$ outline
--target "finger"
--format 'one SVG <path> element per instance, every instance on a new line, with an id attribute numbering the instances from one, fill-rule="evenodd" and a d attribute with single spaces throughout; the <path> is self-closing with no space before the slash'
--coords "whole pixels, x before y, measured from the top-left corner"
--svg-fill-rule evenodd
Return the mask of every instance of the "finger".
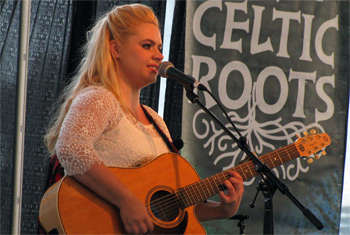
<path id="1" fill-rule="evenodd" d="M 229 178 L 229 181 L 232 183 L 236 190 L 244 188 L 243 187 L 243 178 L 236 172 L 231 171 L 229 172 L 232 177 Z"/>
<path id="2" fill-rule="evenodd" d="M 226 180 L 224 183 L 224 184 L 227 189 L 227 193 L 226 195 L 228 199 L 232 198 L 232 196 L 234 196 L 236 192 L 236 188 L 234 184 L 229 180 Z"/>
<path id="3" fill-rule="evenodd" d="M 146 221 L 146 225 L 148 229 L 147 233 L 148 232 L 152 232 L 154 228 L 154 224 L 151 219 L 149 219 Z"/>
<path id="4" fill-rule="evenodd" d="M 227 203 L 227 198 L 224 192 L 223 191 L 219 191 L 219 196 L 222 202 Z"/>
<path id="5" fill-rule="evenodd" d="M 226 180 L 225 179 L 224 183 L 223 183 L 226 188 L 228 192 L 231 192 L 235 190 L 234 186 L 230 179 Z"/>
<path id="6" fill-rule="evenodd" d="M 219 197 L 220 197 L 222 202 L 226 203 L 230 203 L 232 199 L 230 198 L 234 196 L 235 192 L 235 190 L 231 182 L 227 180 L 226 179 L 223 183 L 227 190 L 227 194 L 226 195 L 224 191 L 220 191 L 219 193 Z"/>
<path id="7" fill-rule="evenodd" d="M 243 182 L 243 180 L 242 176 L 238 173 L 234 171 L 228 171 L 229 175 L 233 176 L 229 178 L 233 178 L 238 179 L 238 180 Z"/>
<path id="8" fill-rule="evenodd" d="M 136 233 L 140 233 L 144 234 L 149 232 L 150 230 L 149 231 L 148 227 L 146 223 L 139 223 L 138 227 L 139 231 Z"/>
<path id="9" fill-rule="evenodd" d="M 230 180 L 233 185 L 234 186 L 236 191 L 239 192 L 244 191 L 244 187 L 243 180 L 238 178 L 235 178 L 231 177 Z"/>
<path id="10" fill-rule="evenodd" d="M 124 226 L 126 233 L 131 234 L 144 234 L 150 231 L 152 231 L 145 222 L 140 222 L 132 221 L 134 222 L 127 223 L 126 222 Z"/>
<path id="11" fill-rule="evenodd" d="M 134 234 L 138 233 L 138 228 L 135 228 L 131 225 L 125 224 L 124 227 L 126 233 L 129 234 Z"/>
<path id="12" fill-rule="evenodd" d="M 243 188 L 243 182 L 238 179 L 234 178 L 230 178 L 229 181 L 231 184 L 233 188 L 234 186 L 235 191 L 237 191 L 237 192 L 242 190 Z"/>

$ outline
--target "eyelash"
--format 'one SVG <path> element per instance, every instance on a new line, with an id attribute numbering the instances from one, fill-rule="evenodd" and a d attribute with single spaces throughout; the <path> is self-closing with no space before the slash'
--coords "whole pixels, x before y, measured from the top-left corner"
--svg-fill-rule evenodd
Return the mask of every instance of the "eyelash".
<path id="1" fill-rule="evenodd" d="M 150 49 L 151 48 L 151 44 L 145 44 L 142 46 L 146 49 Z M 158 49 L 161 53 L 162 49 L 162 48 L 158 48 Z"/>

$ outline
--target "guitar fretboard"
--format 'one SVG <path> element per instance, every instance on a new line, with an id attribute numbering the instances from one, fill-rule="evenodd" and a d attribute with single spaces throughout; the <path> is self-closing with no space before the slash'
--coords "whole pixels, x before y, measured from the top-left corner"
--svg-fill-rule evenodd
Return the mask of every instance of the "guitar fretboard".
<path id="1" fill-rule="evenodd" d="M 247 162 L 202 180 L 182 188 L 181 188 L 174 192 L 179 201 L 178 203 L 181 208 L 186 208 L 199 202 L 204 201 L 209 198 L 217 194 L 219 191 L 224 189 L 223 182 L 231 177 L 227 171 L 236 171 L 242 176 L 244 181 L 246 181 L 258 175 L 254 162 L 251 160 Z M 300 156 L 300 155 L 294 143 L 293 143 L 272 152 L 268 154 L 264 155 L 259 158 L 262 163 L 267 165 L 268 167 L 272 169 L 283 164 Z"/>

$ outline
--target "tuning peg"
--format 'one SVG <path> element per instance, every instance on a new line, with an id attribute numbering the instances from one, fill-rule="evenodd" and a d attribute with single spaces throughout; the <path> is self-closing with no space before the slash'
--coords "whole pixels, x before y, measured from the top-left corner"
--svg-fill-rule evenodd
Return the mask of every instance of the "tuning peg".
<path id="1" fill-rule="evenodd" d="M 324 149 L 321 153 L 322 156 L 325 156 L 326 155 L 326 151 Z"/>
<path id="2" fill-rule="evenodd" d="M 313 128 L 310 132 L 311 135 L 315 135 L 316 134 L 316 130 L 314 129 Z"/>
<path id="3" fill-rule="evenodd" d="M 297 134 L 295 134 L 298 139 L 300 137 L 300 135 L 296 133 Z"/>
<path id="4" fill-rule="evenodd" d="M 313 163 L 313 158 L 308 158 L 307 161 L 309 164 Z"/>
<path id="5" fill-rule="evenodd" d="M 320 157 L 319 155 L 315 154 L 314 155 L 314 159 L 318 160 Z"/>
<path id="6" fill-rule="evenodd" d="M 309 135 L 307 131 L 304 131 L 303 134 L 303 136 L 307 137 Z"/>

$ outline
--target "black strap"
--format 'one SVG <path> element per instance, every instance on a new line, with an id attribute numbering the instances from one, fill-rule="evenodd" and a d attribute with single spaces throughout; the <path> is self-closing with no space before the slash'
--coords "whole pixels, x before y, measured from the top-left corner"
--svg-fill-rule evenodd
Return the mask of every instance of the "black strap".
<path id="1" fill-rule="evenodd" d="M 176 153 L 180 153 L 179 152 L 172 142 L 169 139 L 154 120 L 153 118 L 142 104 L 141 106 L 145 114 L 148 119 L 153 125 L 163 139 L 166 144 L 171 151 Z"/>

